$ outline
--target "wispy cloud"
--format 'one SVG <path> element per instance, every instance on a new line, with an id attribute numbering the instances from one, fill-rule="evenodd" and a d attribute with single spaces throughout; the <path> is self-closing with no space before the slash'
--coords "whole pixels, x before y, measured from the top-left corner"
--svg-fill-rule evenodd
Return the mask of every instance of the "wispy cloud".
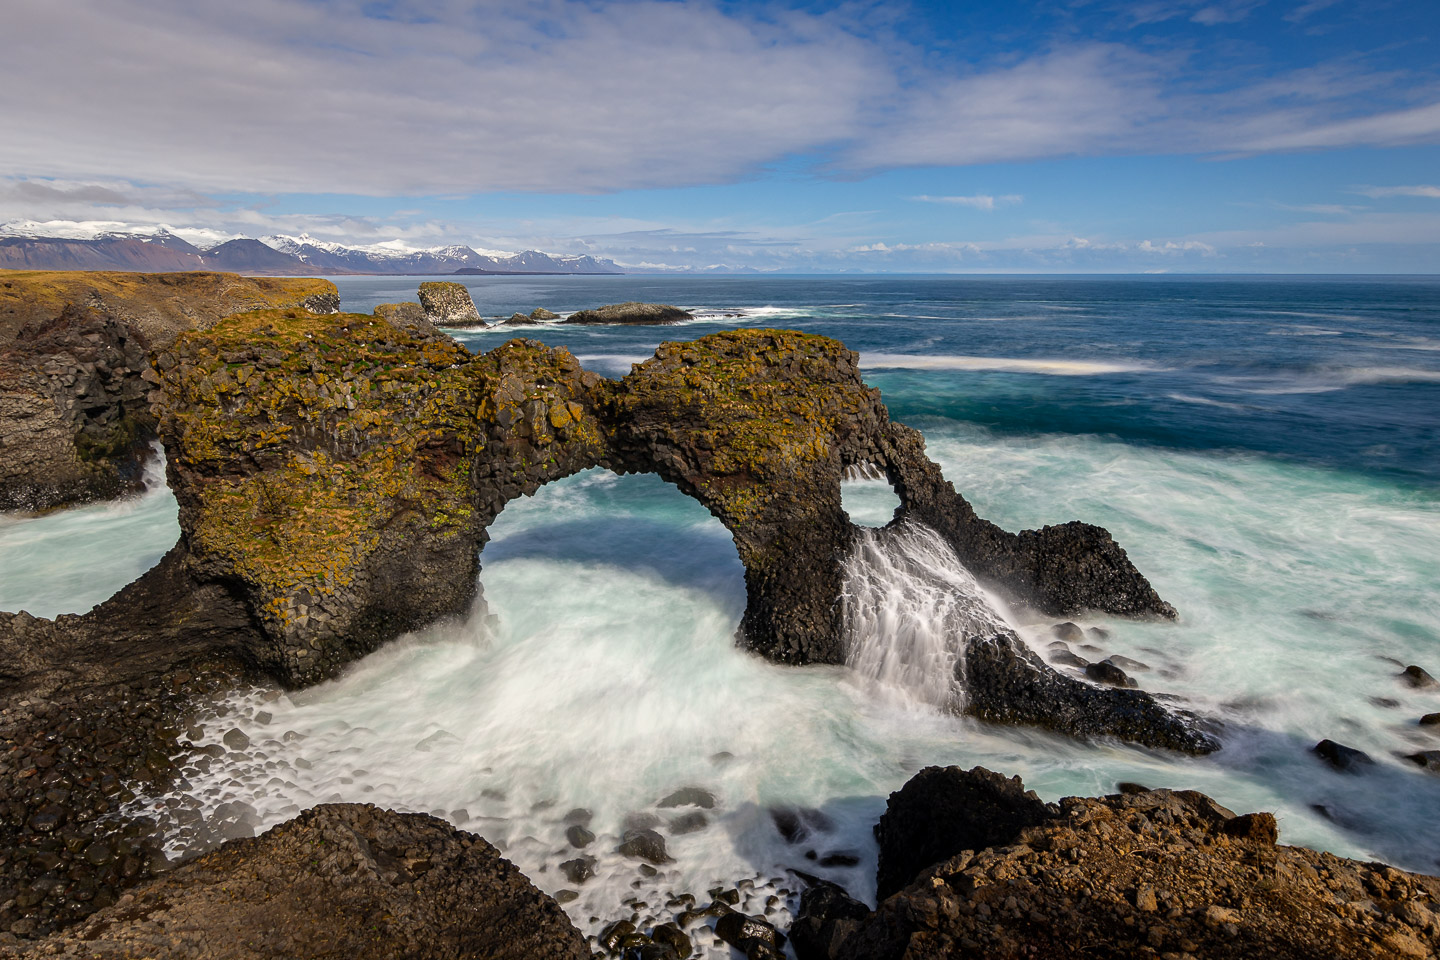
<path id="1" fill-rule="evenodd" d="M 1430 185 L 1414 185 L 1412 186 L 1368 186 L 1357 189 L 1356 192 L 1365 196 L 1377 199 L 1395 197 L 1419 197 L 1440 199 L 1440 186 Z"/>
<path id="2" fill-rule="evenodd" d="M 944 196 L 920 195 L 912 197 L 914 201 L 930 203 L 963 206 L 981 210 L 993 210 L 998 206 L 1020 204 L 1023 200 L 1023 195 L 1007 195 L 997 196 L 982 194 L 965 196 Z"/>

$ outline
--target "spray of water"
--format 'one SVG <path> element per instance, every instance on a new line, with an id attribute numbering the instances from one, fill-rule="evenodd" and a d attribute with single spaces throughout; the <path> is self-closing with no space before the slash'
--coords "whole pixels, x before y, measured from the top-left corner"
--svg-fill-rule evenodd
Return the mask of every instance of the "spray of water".
<path id="1" fill-rule="evenodd" d="M 935 531 L 909 519 L 886 529 L 861 528 L 845 568 L 843 604 L 848 665 L 863 678 L 901 690 L 919 702 L 957 713 L 964 706 L 963 648 L 972 639 L 1013 632 L 996 604 Z"/>

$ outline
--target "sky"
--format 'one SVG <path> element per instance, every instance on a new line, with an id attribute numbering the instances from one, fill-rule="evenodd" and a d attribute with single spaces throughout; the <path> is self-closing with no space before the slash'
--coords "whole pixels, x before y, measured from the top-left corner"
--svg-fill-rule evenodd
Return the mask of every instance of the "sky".
<path id="1" fill-rule="evenodd" d="M 424 0 L 0 0 L 0 224 L 59 236 L 165 227 L 200 245 L 240 236 L 301 235 L 356 245 L 396 241 L 418 248 L 457 243 L 497 253 L 529 249 L 609 257 L 632 270 L 754 270 L 784 272 L 1440 273 L 1440 7 L 1435 0 L 1087 0 L 1029 3 L 929 3 L 571 0 L 463 2 Z"/>

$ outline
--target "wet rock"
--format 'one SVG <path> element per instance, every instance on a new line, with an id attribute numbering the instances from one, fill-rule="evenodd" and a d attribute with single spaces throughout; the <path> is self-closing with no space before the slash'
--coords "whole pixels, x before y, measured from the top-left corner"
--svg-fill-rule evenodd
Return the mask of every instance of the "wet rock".
<path id="1" fill-rule="evenodd" d="M 786 843 L 793 844 L 801 842 L 810 832 L 801 819 L 798 810 L 786 808 L 775 808 L 770 811 L 771 818 L 777 830 Z"/>
<path id="2" fill-rule="evenodd" d="M 883 899 L 910 883 L 923 868 L 963 851 L 1008 844 L 1024 829 L 1044 822 L 1054 814 L 1034 793 L 1025 790 L 1019 778 L 1007 778 L 979 766 L 967 771 L 952 766 L 924 768 L 888 799 L 887 808 L 874 829 L 879 848 L 877 883 L 879 899 Z"/>
<path id="3" fill-rule="evenodd" d="M 602 929 L 599 938 L 600 943 L 608 951 L 612 953 L 618 953 L 622 939 L 637 932 L 634 922 L 623 920 L 613 923 Z"/>
<path id="4" fill-rule="evenodd" d="M 705 814 L 696 811 L 672 818 L 669 823 L 669 831 L 675 835 L 682 835 L 699 831 L 705 829 L 709 824 L 709 820 Z"/>
<path id="5" fill-rule="evenodd" d="M 577 886 L 583 885 L 586 881 L 595 875 L 594 868 L 597 862 L 595 858 L 586 856 L 562 862 L 559 868 L 569 882 Z"/>
<path id="6" fill-rule="evenodd" d="M 588 825 L 594 817 L 589 809 L 576 807 L 570 810 L 563 816 L 562 821 L 567 824 L 573 824 Z"/>
<path id="7" fill-rule="evenodd" d="M 671 862 L 672 858 L 668 855 L 664 838 L 652 829 L 632 829 L 625 832 L 617 851 L 628 858 L 644 860 L 652 864 L 660 864 Z"/>
<path id="8" fill-rule="evenodd" d="M 720 751 L 710 756 L 709 760 L 713 764 L 720 766 L 727 764 L 734 759 L 734 754 L 727 751 Z"/>
<path id="9" fill-rule="evenodd" d="M 1084 669 L 1090 665 L 1089 661 L 1068 650 L 1064 650 L 1053 654 L 1050 658 L 1050 662 L 1057 665 L 1073 667 L 1080 669 Z"/>
<path id="10" fill-rule="evenodd" d="M 1123 795 L 1132 795 L 1149 792 L 1149 788 L 1138 783 L 1126 781 L 1122 781 L 1117 784 L 1117 792 Z"/>
<path id="11" fill-rule="evenodd" d="M 1070 642 L 1081 642 L 1085 640 L 1085 632 L 1078 624 L 1067 622 L 1054 624 L 1051 629 L 1052 634 L 1060 640 Z"/>
<path id="12" fill-rule="evenodd" d="M 565 319 L 563 323 L 584 325 L 607 324 L 648 325 L 664 325 L 695 319 L 692 313 L 670 305 L 630 301 L 625 303 L 608 305 L 593 309 L 577 311 Z"/>
<path id="13" fill-rule="evenodd" d="M 1127 657 L 1120 655 L 1110 655 L 1106 661 L 1125 671 L 1134 672 L 1146 672 L 1151 670 L 1151 667 L 1143 662 Z"/>
<path id="14" fill-rule="evenodd" d="M 516 312 L 507 317 L 498 321 L 499 325 L 515 326 L 522 325 L 528 325 L 534 322 L 528 316 L 522 313 Z"/>
<path id="15" fill-rule="evenodd" d="M 849 867 L 857 865 L 861 860 L 857 855 L 850 853 L 841 852 L 837 853 L 831 853 L 819 858 L 818 864 L 823 867 Z"/>
<path id="16" fill-rule="evenodd" d="M 237 728 L 232 728 L 223 736 L 222 741 L 229 749 L 239 752 L 247 749 L 250 744 L 250 738 L 243 732 Z"/>
<path id="17" fill-rule="evenodd" d="M 1087 664 L 1084 670 L 1085 676 L 1093 681 L 1110 686 L 1122 688 L 1133 688 L 1137 686 L 1136 681 L 1132 678 L 1121 668 L 1109 660 Z"/>
<path id="18" fill-rule="evenodd" d="M 528 316 L 529 321 L 537 322 L 553 320 L 559 319 L 559 315 L 543 307 L 537 307 L 530 312 Z"/>
<path id="19" fill-rule="evenodd" d="M 1097 641 L 1104 641 L 1111 638 L 1111 633 L 1108 629 L 1096 626 L 1088 628 L 1086 632 L 1088 636 Z"/>
<path id="20" fill-rule="evenodd" d="M 1409 688 L 1427 690 L 1440 688 L 1440 683 L 1424 669 L 1416 665 L 1408 665 L 1400 675 L 1401 681 Z"/>
<path id="21" fill-rule="evenodd" d="M 1395 709 L 1401 706 L 1400 701 L 1393 698 L 1379 697 L 1371 697 L 1367 700 L 1374 706 L 1384 709 Z"/>
<path id="22" fill-rule="evenodd" d="M 1440 774 L 1440 750 L 1429 750 L 1405 755 L 1404 758 L 1431 773 Z"/>
<path id="23" fill-rule="evenodd" d="M 732 911 L 718 917 L 715 926 L 715 933 L 722 941 L 747 954 L 757 946 L 778 953 L 783 949 L 786 938 L 764 919 Z"/>
<path id="24" fill-rule="evenodd" d="M 652 940 L 659 944 L 665 945 L 671 948 L 677 960 L 686 960 L 693 952 L 693 944 L 690 937 L 685 934 L 679 927 L 672 923 L 666 923 L 653 928 L 650 935 Z"/>
<path id="25" fill-rule="evenodd" d="M 1440 726 L 1440 712 L 1424 715 L 1418 722 L 1419 725 L 1425 727 L 1433 727 Z"/>
<path id="26" fill-rule="evenodd" d="M 1346 772 L 1359 772 L 1374 765 L 1374 760 L 1364 752 L 1338 743 L 1326 738 L 1315 745 L 1313 751 L 1334 769 Z"/>
<path id="27" fill-rule="evenodd" d="M 871 915 L 870 909 L 850 896 L 841 886 L 814 877 L 803 877 L 808 885 L 801 897 L 797 914 L 789 932 L 790 943 L 798 960 L 832 960 L 843 944 Z"/>
<path id="28" fill-rule="evenodd" d="M 690 786 L 679 789 L 660 800 L 656 805 L 660 808 L 671 808 L 681 806 L 696 806 L 706 810 L 715 807 L 716 800 L 713 794 L 699 787 Z"/>
<path id="29" fill-rule="evenodd" d="M 565 835 L 572 848 L 583 849 L 595 840 L 595 834 L 580 824 L 573 824 L 567 828 Z"/>

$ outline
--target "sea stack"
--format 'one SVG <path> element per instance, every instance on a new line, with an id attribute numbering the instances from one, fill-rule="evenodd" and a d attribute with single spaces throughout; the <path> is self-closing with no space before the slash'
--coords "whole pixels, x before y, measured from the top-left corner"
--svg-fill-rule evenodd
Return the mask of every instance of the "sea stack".
<path id="1" fill-rule="evenodd" d="M 475 307 L 468 289 L 461 283 L 450 281 L 432 281 L 420 283 L 418 295 L 420 303 L 430 321 L 436 325 L 449 326 L 472 326 L 485 324 Z"/>

